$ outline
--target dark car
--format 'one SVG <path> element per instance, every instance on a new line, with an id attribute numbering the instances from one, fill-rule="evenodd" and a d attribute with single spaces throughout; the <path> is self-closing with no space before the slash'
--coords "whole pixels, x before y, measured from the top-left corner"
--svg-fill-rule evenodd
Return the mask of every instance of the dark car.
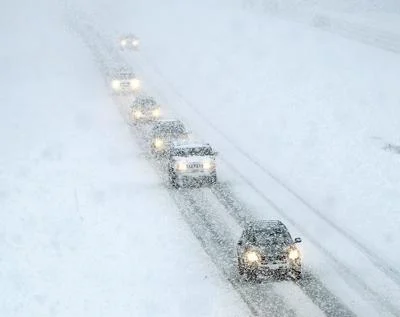
<path id="1" fill-rule="evenodd" d="M 159 154 L 165 155 L 168 152 L 173 142 L 175 141 L 187 139 L 189 133 L 183 123 L 179 120 L 158 120 L 154 125 L 150 133 L 150 145 L 152 154 L 160 155 Z"/>
<path id="2" fill-rule="evenodd" d="M 130 107 L 130 113 L 131 121 L 134 123 L 146 121 L 150 121 L 158 119 L 161 115 L 161 109 L 159 105 L 154 98 L 149 96 L 141 95 L 135 98 Z"/>
<path id="3" fill-rule="evenodd" d="M 249 279 L 256 279 L 258 275 L 277 276 L 289 276 L 295 279 L 301 278 L 302 264 L 301 254 L 296 244 L 301 242 L 300 237 L 293 240 L 286 226 L 280 220 L 271 220 L 269 221 L 257 221 L 249 223 L 245 228 L 240 239 L 237 244 L 238 269 L 240 275 L 244 275 Z"/>

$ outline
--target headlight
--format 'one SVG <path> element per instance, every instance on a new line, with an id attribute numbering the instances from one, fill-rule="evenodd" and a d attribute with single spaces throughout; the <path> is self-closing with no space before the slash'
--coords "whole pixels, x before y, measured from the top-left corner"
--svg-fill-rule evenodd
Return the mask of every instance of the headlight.
<path id="1" fill-rule="evenodd" d="M 140 88 L 140 80 L 138 79 L 132 79 L 130 82 L 130 84 L 133 89 L 137 89 Z"/>
<path id="2" fill-rule="evenodd" d="M 289 253 L 288 256 L 290 260 L 295 260 L 299 258 L 300 258 L 300 253 L 298 249 L 292 249 L 288 251 L 290 252 Z"/>
<path id="3" fill-rule="evenodd" d="M 215 165 L 213 161 L 209 160 L 205 161 L 203 163 L 203 168 L 207 170 L 208 170 L 212 169 Z"/>
<path id="4" fill-rule="evenodd" d="M 155 117 L 159 117 L 161 113 L 160 108 L 155 108 L 157 109 L 152 110 L 152 116 Z"/>
<path id="5" fill-rule="evenodd" d="M 127 42 L 127 40 L 123 39 L 125 40 L 121 40 L 121 44 L 122 46 L 126 46 Z"/>
<path id="6" fill-rule="evenodd" d="M 154 146 L 159 149 L 160 147 L 161 149 L 164 145 L 164 141 L 162 139 L 158 138 L 157 137 L 154 141 Z"/>
<path id="7" fill-rule="evenodd" d="M 132 43 L 133 46 L 138 46 L 139 45 L 139 41 L 137 40 L 133 40 Z"/>
<path id="8" fill-rule="evenodd" d="M 119 89 L 120 87 L 120 81 L 118 80 L 112 80 L 111 85 L 113 89 Z"/>
<path id="9" fill-rule="evenodd" d="M 187 168 L 187 164 L 184 162 L 178 162 L 177 165 L 177 170 L 181 171 L 185 171 Z"/>
<path id="10" fill-rule="evenodd" d="M 137 110 L 133 112 L 134 117 L 138 119 L 139 118 L 143 117 L 143 113 L 139 110 Z"/>
<path id="11" fill-rule="evenodd" d="M 257 251 L 251 250 L 252 251 L 248 251 L 244 254 L 244 258 L 247 263 L 252 264 L 257 264 L 261 262 L 261 258 L 259 253 Z"/>

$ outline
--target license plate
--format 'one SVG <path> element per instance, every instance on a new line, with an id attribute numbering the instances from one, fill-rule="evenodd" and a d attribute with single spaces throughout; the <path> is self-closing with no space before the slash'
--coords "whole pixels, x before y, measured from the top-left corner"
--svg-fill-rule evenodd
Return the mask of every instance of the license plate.
<path id="1" fill-rule="evenodd" d="M 190 164 L 189 163 L 188 168 L 193 169 L 199 169 L 203 166 L 200 164 Z"/>

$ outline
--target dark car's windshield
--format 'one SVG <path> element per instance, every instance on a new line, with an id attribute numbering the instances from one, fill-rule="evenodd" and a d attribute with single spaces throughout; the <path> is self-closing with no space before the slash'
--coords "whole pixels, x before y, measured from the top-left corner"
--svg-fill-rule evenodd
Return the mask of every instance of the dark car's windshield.
<path id="1" fill-rule="evenodd" d="M 115 75 L 117 77 L 121 79 L 131 79 L 135 78 L 135 74 L 133 72 L 124 70 L 120 70 L 122 71 L 117 71 Z"/>
<path id="2" fill-rule="evenodd" d="M 153 128 L 153 135 L 174 135 L 185 134 L 186 132 L 184 125 L 179 123 L 172 122 L 170 123 L 165 123 L 161 125 L 159 125 Z"/>
<path id="3" fill-rule="evenodd" d="M 191 156 L 209 156 L 213 155 L 213 151 L 211 147 L 193 147 L 191 148 L 176 148 L 171 151 L 171 155 L 174 156 L 186 157 Z"/>
<path id="4" fill-rule="evenodd" d="M 258 245 L 277 245 L 275 244 L 282 245 L 288 245 L 292 243 L 292 239 L 289 233 L 289 232 L 286 231 L 279 228 L 274 229 L 258 230 L 253 232 L 253 241 L 250 241 Z"/>
<path id="5" fill-rule="evenodd" d="M 135 106 L 148 107 L 154 107 L 156 104 L 155 100 L 150 98 L 146 99 L 139 99 L 135 100 L 134 104 Z"/>

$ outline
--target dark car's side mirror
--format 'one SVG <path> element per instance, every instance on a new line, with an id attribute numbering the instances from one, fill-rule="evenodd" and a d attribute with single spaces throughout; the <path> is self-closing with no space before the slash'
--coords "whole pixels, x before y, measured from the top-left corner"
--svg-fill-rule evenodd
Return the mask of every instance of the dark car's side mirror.
<path id="1" fill-rule="evenodd" d="M 239 246 L 242 246 L 243 245 L 243 241 L 241 240 L 239 240 L 238 243 Z"/>
<path id="2" fill-rule="evenodd" d="M 219 153 L 216 151 L 214 151 L 213 154 L 215 156 L 217 156 Z"/>
<path id="3" fill-rule="evenodd" d="M 302 239 L 298 237 L 294 239 L 294 242 L 297 243 L 301 243 L 302 241 Z"/>

